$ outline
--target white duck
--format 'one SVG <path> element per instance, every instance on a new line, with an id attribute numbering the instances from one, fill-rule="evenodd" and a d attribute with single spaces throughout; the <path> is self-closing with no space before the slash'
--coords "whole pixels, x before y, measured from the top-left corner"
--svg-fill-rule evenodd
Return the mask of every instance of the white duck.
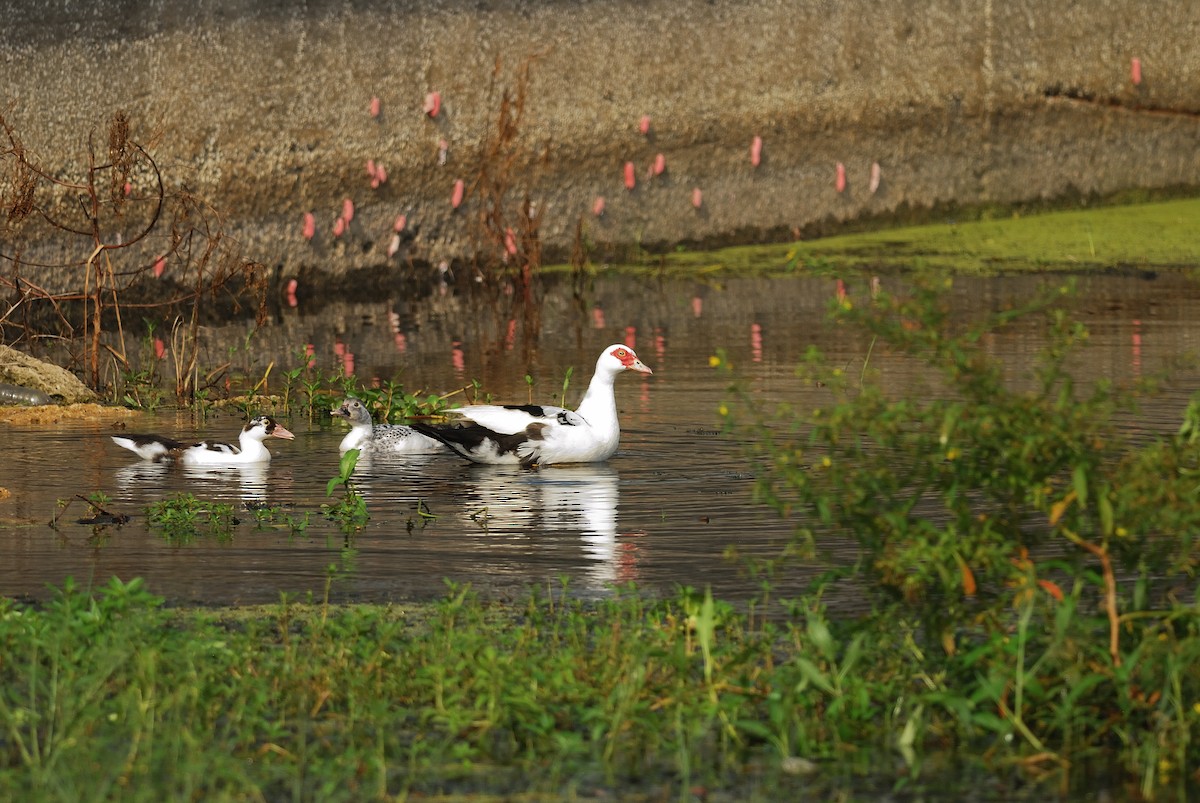
<path id="1" fill-rule="evenodd" d="M 628 370 L 649 374 L 653 371 L 639 360 L 633 349 L 622 344 L 614 344 L 604 349 L 597 361 L 595 371 L 584 397 L 575 411 L 547 405 L 473 405 L 450 411 L 467 422 L 435 426 L 418 423 L 412 425 L 418 432 L 441 441 L 453 451 L 473 462 L 489 464 L 517 464 L 526 467 L 556 463 L 587 463 L 608 460 L 617 450 L 620 434 L 614 387 L 616 376 Z"/>
<path id="2" fill-rule="evenodd" d="M 439 441 L 414 431 L 412 427 L 401 425 L 374 425 L 370 411 L 362 401 L 349 395 L 340 407 L 331 410 L 331 415 L 346 419 L 352 427 L 340 443 L 339 449 L 342 454 L 351 449 L 359 449 L 365 453 L 382 454 L 429 454 L 446 452 L 446 447 Z"/>
<path id="3" fill-rule="evenodd" d="M 157 462 L 177 462 L 190 466 L 231 466 L 269 462 L 272 455 L 262 442 L 269 436 L 292 440 L 293 434 L 268 416 L 260 415 L 250 420 L 241 431 L 238 444 L 209 441 L 186 443 L 155 435 L 110 436 L 115 443 L 138 454 L 142 459 Z"/>

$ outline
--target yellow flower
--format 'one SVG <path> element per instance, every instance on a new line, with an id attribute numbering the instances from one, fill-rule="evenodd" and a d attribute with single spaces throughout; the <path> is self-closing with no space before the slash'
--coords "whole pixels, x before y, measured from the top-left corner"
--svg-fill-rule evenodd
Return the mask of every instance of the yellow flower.
<path id="1" fill-rule="evenodd" d="M 723 417 L 728 415 L 729 412 L 727 407 L 725 404 L 721 404 L 718 409 L 719 415 Z"/>
<path id="2" fill-rule="evenodd" d="M 709 366 L 715 368 L 720 366 L 722 361 L 720 357 L 716 355 L 709 356 Z"/>
<path id="3" fill-rule="evenodd" d="M 950 461 L 956 460 L 959 455 L 960 457 L 960 452 L 956 447 L 952 447 L 946 451 L 946 459 Z"/>
<path id="4" fill-rule="evenodd" d="M 827 456 L 822 458 L 822 466 L 826 468 L 831 467 L 832 463 L 831 459 Z"/>
<path id="5" fill-rule="evenodd" d="M 1193 704 L 1193 711 L 1198 715 L 1200 715 L 1200 701 L 1199 701 Z"/>

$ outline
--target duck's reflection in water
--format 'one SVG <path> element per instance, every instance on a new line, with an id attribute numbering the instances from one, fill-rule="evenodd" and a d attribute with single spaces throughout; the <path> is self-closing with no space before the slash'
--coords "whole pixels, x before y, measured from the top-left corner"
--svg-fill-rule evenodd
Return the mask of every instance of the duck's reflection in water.
<path id="1" fill-rule="evenodd" d="M 479 504 L 473 516 L 478 523 L 484 515 L 488 527 L 532 539 L 535 549 L 551 548 L 567 536 L 577 537 L 584 560 L 581 581 L 585 587 L 594 590 L 605 590 L 618 583 L 634 582 L 637 578 L 636 547 L 618 532 L 619 476 L 616 470 L 607 464 L 543 466 L 535 471 L 517 469 L 497 472 L 493 466 L 479 467 L 471 472 L 473 482 L 470 494 Z"/>
<path id="2" fill-rule="evenodd" d="M 541 581 L 567 575 L 588 590 L 599 591 L 638 580 L 637 543 L 618 531 L 619 474 L 610 464 L 555 465 L 529 470 L 514 466 L 468 465 L 442 455 L 405 456 L 363 455 L 355 470 L 356 486 L 374 511 L 396 510 L 399 503 L 412 510 L 418 501 L 435 517 L 424 532 L 443 536 L 439 543 L 448 549 L 467 550 L 476 572 L 508 577 L 533 574 Z"/>
<path id="3" fill-rule="evenodd" d="M 124 465 L 115 470 L 114 476 L 118 490 L 127 495 L 134 496 L 140 496 L 149 488 L 163 488 L 171 470 L 170 466 L 164 463 L 157 463 L 146 461 L 140 461 L 135 463 Z"/>
<path id="4" fill-rule="evenodd" d="M 607 587 L 636 580 L 636 547 L 627 541 L 619 542 L 618 522 L 619 478 L 616 470 L 606 464 L 579 466 L 548 467 L 539 471 L 533 481 L 540 487 L 543 514 L 542 528 L 549 531 L 579 530 L 584 557 L 589 559 L 586 572 L 587 584 L 592 587 Z"/>
<path id="5" fill-rule="evenodd" d="M 115 474 L 118 489 L 131 496 L 143 497 L 152 489 L 164 494 L 187 492 L 197 496 L 223 496 L 228 494 L 231 486 L 236 486 L 242 503 L 253 506 L 266 504 L 269 498 L 268 489 L 269 463 L 214 467 L 198 467 L 143 461 L 118 468 Z"/>

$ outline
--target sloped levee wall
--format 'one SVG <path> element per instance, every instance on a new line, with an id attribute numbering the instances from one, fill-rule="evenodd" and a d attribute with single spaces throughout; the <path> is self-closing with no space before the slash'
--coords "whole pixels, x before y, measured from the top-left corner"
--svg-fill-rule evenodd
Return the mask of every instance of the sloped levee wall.
<path id="1" fill-rule="evenodd" d="M 312 270 L 336 276 L 358 267 L 454 259 L 477 248 L 481 173 L 505 92 L 516 99 L 526 69 L 523 115 L 509 149 L 508 197 L 514 205 L 527 194 L 540 218 L 541 244 L 551 252 L 566 253 L 579 230 L 596 247 L 789 236 L 853 220 L 953 204 L 1007 203 L 1200 184 L 1200 6 L 1192 0 L 1163 0 L 1150 6 L 1130 0 L 938 0 L 879 3 L 874 0 L 743 0 L 739 2 L 458 0 L 412 3 L 255 0 L 105 0 L 38 3 L 0 0 L 0 111 L 42 167 L 61 178 L 79 175 L 90 131 L 103 148 L 108 117 L 118 109 L 128 112 L 134 138 L 148 143 L 169 185 L 188 187 L 213 204 L 247 255 L 290 275 Z M 21 247 L 65 250 L 53 258 L 79 259 L 78 244 L 49 240 Z M 339 237 L 333 230 L 349 198 L 355 214 Z M 312 214 L 312 237 L 304 236 L 305 213 Z"/>

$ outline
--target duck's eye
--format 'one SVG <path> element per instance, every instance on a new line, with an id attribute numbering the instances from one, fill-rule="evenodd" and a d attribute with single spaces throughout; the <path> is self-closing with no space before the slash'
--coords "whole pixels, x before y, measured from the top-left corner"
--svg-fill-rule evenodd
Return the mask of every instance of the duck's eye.
<path id="1" fill-rule="evenodd" d="M 616 356 L 624 358 L 627 354 L 626 350 L 622 349 L 618 349 L 616 353 Z"/>

